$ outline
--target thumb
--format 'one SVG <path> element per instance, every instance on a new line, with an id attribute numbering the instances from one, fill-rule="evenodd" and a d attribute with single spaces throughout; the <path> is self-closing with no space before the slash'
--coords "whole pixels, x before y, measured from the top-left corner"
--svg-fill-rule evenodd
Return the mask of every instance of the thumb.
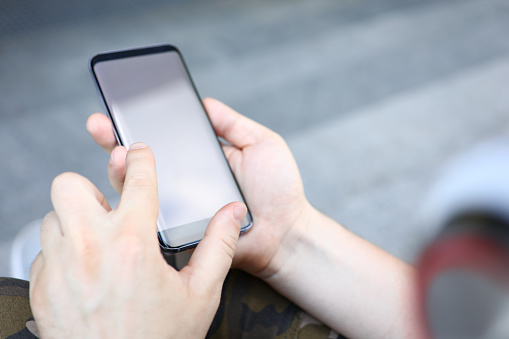
<path id="1" fill-rule="evenodd" d="M 221 287 L 231 266 L 237 243 L 240 232 L 240 226 L 246 215 L 247 209 L 243 203 L 239 202 L 234 202 L 225 206 L 218 211 L 211 220 L 206 230 L 204 238 L 200 242 L 193 254 L 190 260 L 187 268 L 193 279 L 199 279 L 201 286 L 205 285 L 208 287 Z"/>

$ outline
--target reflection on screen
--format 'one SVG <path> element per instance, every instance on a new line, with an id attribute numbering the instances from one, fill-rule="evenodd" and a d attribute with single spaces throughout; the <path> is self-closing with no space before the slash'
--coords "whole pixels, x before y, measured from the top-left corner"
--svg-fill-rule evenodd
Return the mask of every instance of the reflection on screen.
<path id="1" fill-rule="evenodd" d="M 97 63 L 94 69 L 118 131 L 124 144 L 128 146 L 135 142 L 144 142 L 151 147 L 155 155 L 158 179 L 160 211 L 158 223 L 159 231 L 210 218 L 223 206 L 234 201 L 244 201 L 233 179 L 213 131 L 177 53 L 173 52 L 160 53 L 101 62 Z"/>

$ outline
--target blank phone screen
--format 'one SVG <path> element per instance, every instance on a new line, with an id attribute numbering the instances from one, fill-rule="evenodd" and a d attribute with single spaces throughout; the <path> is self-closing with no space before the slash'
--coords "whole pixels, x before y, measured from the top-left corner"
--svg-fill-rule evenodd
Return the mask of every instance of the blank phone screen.
<path id="1" fill-rule="evenodd" d="M 143 142 L 150 146 L 155 156 L 157 172 L 160 211 L 158 221 L 158 229 L 162 239 L 169 247 L 177 247 L 200 240 L 212 216 L 223 206 L 231 202 L 244 200 L 232 174 L 213 129 L 180 56 L 176 49 L 162 52 L 115 58 L 100 61 L 93 63 L 93 71 L 122 144 L 128 146 L 136 142 Z M 242 227 L 250 226 L 250 221 L 247 217 Z"/>

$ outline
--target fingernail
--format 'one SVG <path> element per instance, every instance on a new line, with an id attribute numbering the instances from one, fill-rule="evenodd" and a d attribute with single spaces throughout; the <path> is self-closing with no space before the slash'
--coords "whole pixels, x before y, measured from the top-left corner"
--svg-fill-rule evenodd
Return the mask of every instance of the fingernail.
<path id="1" fill-rule="evenodd" d="M 147 146 L 146 144 L 141 142 L 139 142 L 132 144 L 129 148 L 129 150 L 139 149 L 146 148 Z"/>
<path id="2" fill-rule="evenodd" d="M 112 166 L 114 165 L 113 152 L 110 154 L 109 164 Z"/>
<path id="3" fill-rule="evenodd" d="M 241 225 L 245 217 L 247 212 L 245 208 L 246 207 L 235 207 L 233 211 L 234 218 L 235 220 L 239 226 Z"/>

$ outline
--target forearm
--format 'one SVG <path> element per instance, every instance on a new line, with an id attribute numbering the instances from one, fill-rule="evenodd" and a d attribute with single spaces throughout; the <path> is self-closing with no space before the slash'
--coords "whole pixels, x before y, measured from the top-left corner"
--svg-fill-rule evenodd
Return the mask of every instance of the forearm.
<path id="1" fill-rule="evenodd" d="M 267 282 L 284 295 L 296 303 L 312 315 L 337 331 L 349 337 L 362 337 L 419 338 L 414 289 L 415 272 L 413 268 L 350 232 L 326 216 L 311 208 L 303 220 L 284 240 L 275 263 L 279 268 L 266 278 Z"/>

